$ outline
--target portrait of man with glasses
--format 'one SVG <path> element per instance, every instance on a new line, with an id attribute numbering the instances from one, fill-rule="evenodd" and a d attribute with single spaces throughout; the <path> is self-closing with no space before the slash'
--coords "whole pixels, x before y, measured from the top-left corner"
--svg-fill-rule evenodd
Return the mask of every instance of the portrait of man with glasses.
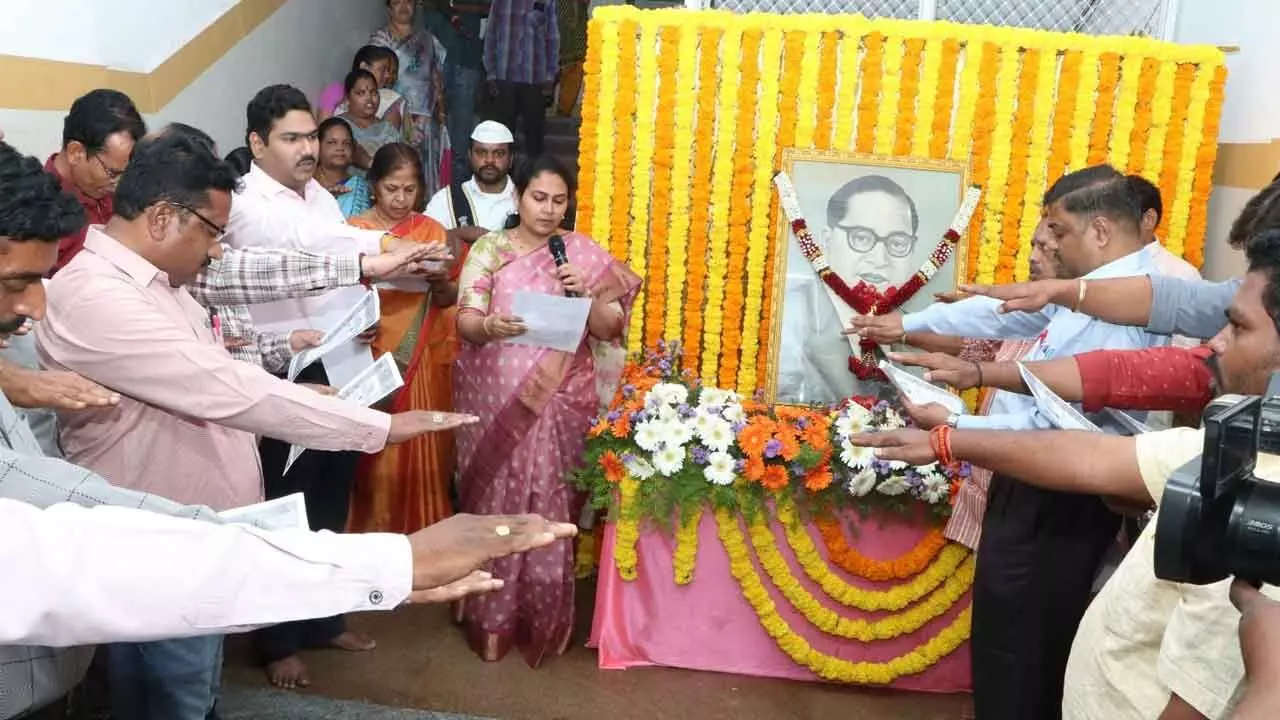
<path id="1" fill-rule="evenodd" d="M 806 220 L 830 267 L 851 288 L 863 282 L 880 292 L 905 284 L 923 264 L 958 207 L 963 180 L 963 168 L 904 167 L 853 164 L 863 158 L 834 162 L 828 157 L 809 159 L 799 154 L 790 173 Z M 840 401 L 852 395 L 887 396 L 893 392 L 889 384 L 860 380 L 850 371 L 849 356 L 858 351 L 858 337 L 841 334 L 855 312 L 822 283 L 793 238 L 789 236 L 782 306 L 774 309 L 783 319 L 776 356 L 776 402 L 790 404 L 820 404 Z M 944 268 L 909 308 L 934 294 L 955 289 L 952 268 Z"/>

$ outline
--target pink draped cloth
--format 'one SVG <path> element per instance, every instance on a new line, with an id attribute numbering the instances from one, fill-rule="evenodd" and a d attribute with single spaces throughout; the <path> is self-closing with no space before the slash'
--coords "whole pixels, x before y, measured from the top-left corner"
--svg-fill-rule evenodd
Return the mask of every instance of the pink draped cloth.
<path id="1" fill-rule="evenodd" d="M 686 586 L 675 585 L 672 570 L 673 540 L 657 532 L 642 532 L 637 543 L 638 578 L 630 582 L 620 579 L 614 561 L 615 525 L 608 524 L 602 550 L 595 610 L 589 646 L 598 648 L 601 669 L 621 669 L 640 666 L 661 666 L 810 681 L 820 678 L 785 654 L 765 631 L 729 569 L 729 559 L 717 534 L 715 517 L 708 511 L 701 519 L 694 579 Z M 817 651 L 850 661 L 883 662 L 911 651 L 949 625 L 971 602 L 967 592 L 946 612 L 909 636 L 867 643 L 831 636 L 817 629 L 779 593 L 757 562 L 755 566 L 781 617 Z M 899 677 L 890 688 L 934 692 L 970 691 L 969 644 L 965 643 L 921 674 Z M 869 557 L 885 558 L 897 556 L 918 543 L 923 532 L 918 528 L 862 522 L 856 548 Z M 883 613 L 862 613 L 834 602 L 798 566 L 780 527 L 774 522 L 775 542 L 799 582 L 816 598 L 843 617 L 876 619 Z M 843 580 L 867 587 L 886 586 L 854 578 L 828 562 L 827 566 Z M 811 527 L 810 534 L 824 561 L 828 558 L 821 536 Z"/>
<path id="2" fill-rule="evenodd" d="M 460 511 L 473 514 L 538 513 L 551 520 L 572 522 L 573 491 L 565 477 L 581 463 L 586 433 L 598 406 L 595 358 L 586 332 L 575 354 L 506 343 L 462 344 L 454 375 L 455 411 L 477 415 L 480 423 L 456 430 L 460 478 Z M 487 660 L 499 660 L 514 644 L 520 647 L 529 665 L 536 667 L 547 655 L 563 652 L 571 632 L 574 610 L 572 541 L 563 541 L 543 549 L 494 561 L 491 572 L 506 582 L 502 591 L 468 599 L 459 609 L 473 649 Z M 460 283 L 459 313 L 510 313 L 516 291 L 564 294 L 550 253 L 543 247 L 518 256 L 503 231 L 480 238 L 469 252 Z M 568 258 L 586 274 L 599 302 L 614 303 L 622 313 L 623 326 L 641 280 L 584 234 L 570 233 L 564 236 Z"/>

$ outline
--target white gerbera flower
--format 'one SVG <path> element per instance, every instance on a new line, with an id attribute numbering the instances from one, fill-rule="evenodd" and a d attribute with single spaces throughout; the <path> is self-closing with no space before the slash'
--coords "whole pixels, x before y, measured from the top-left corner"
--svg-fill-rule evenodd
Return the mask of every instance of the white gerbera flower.
<path id="1" fill-rule="evenodd" d="M 679 414 L 677 408 L 671 405 L 660 405 L 657 409 L 657 416 L 659 420 L 666 422 L 679 421 Z"/>
<path id="2" fill-rule="evenodd" d="M 904 470 L 911 466 L 907 462 L 899 460 L 888 460 L 888 467 L 892 470 Z"/>
<path id="3" fill-rule="evenodd" d="M 840 459 L 845 465 L 851 469 L 858 469 L 870 466 L 875 458 L 874 452 L 872 448 L 854 446 L 846 442 L 842 444 L 842 449 L 840 455 Z"/>
<path id="4" fill-rule="evenodd" d="M 877 474 L 872 468 L 866 467 L 851 478 L 847 485 L 848 492 L 856 497 L 863 497 L 872 491 L 875 487 L 877 480 Z"/>
<path id="5" fill-rule="evenodd" d="M 883 481 L 875 488 L 882 494 L 892 496 L 901 495 L 909 489 L 909 485 L 906 482 L 904 475 L 893 475 Z"/>
<path id="6" fill-rule="evenodd" d="M 664 443 L 670 446 L 684 447 L 693 437 L 694 432 L 692 427 L 677 417 L 660 422 L 661 428 L 660 433 L 663 438 Z"/>
<path id="7" fill-rule="evenodd" d="M 746 416 L 745 411 L 741 404 L 736 402 L 727 405 L 722 409 L 721 414 L 723 418 L 731 423 L 741 423 L 746 421 Z"/>
<path id="8" fill-rule="evenodd" d="M 688 390 L 686 386 L 674 383 L 659 383 L 650 390 L 650 395 L 656 395 L 663 404 L 670 405 L 677 405 L 685 403 L 688 398 Z"/>
<path id="9" fill-rule="evenodd" d="M 705 388 L 699 393 L 698 405 L 703 407 L 727 405 L 732 402 L 736 402 L 738 398 L 736 393 L 727 390 L 716 388 Z"/>
<path id="10" fill-rule="evenodd" d="M 734 443 L 735 437 L 729 422 L 722 419 L 708 419 L 699 431 L 698 436 L 702 443 L 712 450 L 717 451 L 725 451 Z"/>
<path id="11" fill-rule="evenodd" d="M 685 461 L 685 449 L 681 446 L 673 446 L 667 445 L 653 455 L 653 465 L 656 470 L 663 475 L 669 477 L 680 471 Z"/>
<path id="12" fill-rule="evenodd" d="M 636 444 L 642 449 L 649 452 L 656 451 L 662 444 L 664 440 L 663 427 L 666 424 L 659 421 L 645 421 L 636 425 L 633 437 Z"/>
<path id="13" fill-rule="evenodd" d="M 939 504 L 949 502 L 950 496 L 950 488 L 946 485 L 926 485 L 919 493 L 921 499 L 931 504 Z"/>
<path id="14" fill-rule="evenodd" d="M 847 437 L 854 434 L 858 434 L 866 432 L 869 428 L 868 419 L 854 415 L 841 415 L 836 419 L 835 426 L 837 431 L 841 437 Z"/>
<path id="15" fill-rule="evenodd" d="M 905 427 L 906 423 L 899 413 L 891 409 L 884 411 L 884 416 L 881 425 L 882 429 L 889 430 L 897 429 Z"/>
<path id="16" fill-rule="evenodd" d="M 708 464 L 704 471 L 705 478 L 711 483 L 724 486 L 731 485 L 735 479 L 735 460 L 726 452 L 712 452 L 708 458 Z"/>
<path id="17" fill-rule="evenodd" d="M 624 458 L 624 466 L 628 472 L 634 479 L 642 481 L 653 477 L 656 471 L 654 467 L 646 460 L 637 456 L 631 455 Z"/>

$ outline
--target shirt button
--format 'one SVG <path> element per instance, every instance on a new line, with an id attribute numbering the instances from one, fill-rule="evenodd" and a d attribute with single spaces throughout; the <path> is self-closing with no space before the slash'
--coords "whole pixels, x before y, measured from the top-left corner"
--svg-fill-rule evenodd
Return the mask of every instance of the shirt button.
<path id="1" fill-rule="evenodd" d="M 370 592 L 368 599 L 371 605 L 380 605 L 384 598 L 383 593 L 379 590 L 374 590 Z"/>

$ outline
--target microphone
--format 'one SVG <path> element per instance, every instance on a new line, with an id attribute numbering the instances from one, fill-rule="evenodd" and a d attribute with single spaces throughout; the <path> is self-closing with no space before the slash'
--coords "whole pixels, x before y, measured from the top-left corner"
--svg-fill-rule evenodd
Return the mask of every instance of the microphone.
<path id="1" fill-rule="evenodd" d="M 568 263 L 566 248 L 562 236 L 558 235 L 552 235 L 548 241 L 548 249 L 557 268 Z M 577 297 L 577 293 L 570 291 L 566 291 L 566 297 Z"/>

